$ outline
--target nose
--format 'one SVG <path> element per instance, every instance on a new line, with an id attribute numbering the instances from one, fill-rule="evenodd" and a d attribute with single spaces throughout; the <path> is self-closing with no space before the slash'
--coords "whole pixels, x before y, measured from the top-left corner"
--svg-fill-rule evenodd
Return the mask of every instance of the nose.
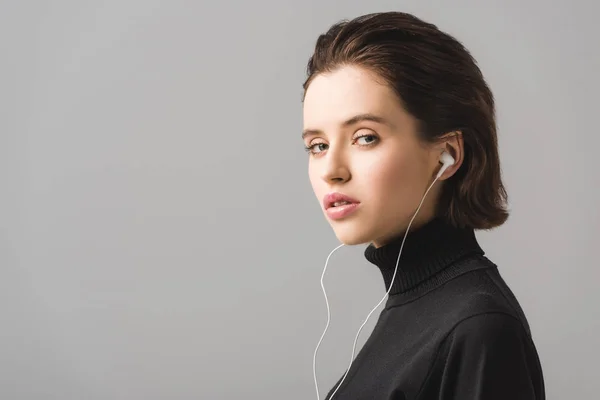
<path id="1" fill-rule="evenodd" d="M 322 179 L 327 183 L 341 183 L 349 180 L 351 176 L 345 156 L 340 152 L 333 151 L 330 147 L 325 156 L 325 159 L 323 163 L 323 168 Z"/>

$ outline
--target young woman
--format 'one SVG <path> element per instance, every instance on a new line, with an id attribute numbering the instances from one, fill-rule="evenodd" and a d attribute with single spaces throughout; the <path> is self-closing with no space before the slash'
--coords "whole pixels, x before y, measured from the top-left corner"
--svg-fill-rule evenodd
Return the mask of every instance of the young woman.
<path id="1" fill-rule="evenodd" d="M 380 269 L 388 297 L 372 333 L 347 370 L 325 397 L 338 400 L 431 399 L 442 400 L 545 399 L 542 370 L 528 323 L 517 300 L 478 243 L 473 230 L 497 228 L 507 220 L 506 193 L 501 179 L 493 96 L 472 56 L 456 39 L 412 15 L 395 12 L 369 14 L 336 24 L 317 39 L 316 48 L 308 63 L 308 77 L 304 85 L 303 114 L 303 140 L 309 155 L 309 177 L 317 198 L 338 239 L 345 245 L 368 243 L 364 257 Z"/>

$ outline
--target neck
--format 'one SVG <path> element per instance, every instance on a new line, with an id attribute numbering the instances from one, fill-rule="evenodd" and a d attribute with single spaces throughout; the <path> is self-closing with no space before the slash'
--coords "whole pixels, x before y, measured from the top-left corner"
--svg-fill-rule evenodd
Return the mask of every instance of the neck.
<path id="1" fill-rule="evenodd" d="M 475 254 L 484 254 L 477 241 L 473 230 L 453 227 L 442 218 L 438 217 L 409 230 L 401 253 L 395 278 L 393 282 L 392 281 L 405 231 L 393 237 L 384 244 L 377 246 L 373 242 L 366 248 L 364 253 L 367 260 L 378 267 L 382 274 L 386 291 L 390 289 L 389 295 L 403 293 L 412 289 L 443 270 L 452 263 L 464 257 Z"/>

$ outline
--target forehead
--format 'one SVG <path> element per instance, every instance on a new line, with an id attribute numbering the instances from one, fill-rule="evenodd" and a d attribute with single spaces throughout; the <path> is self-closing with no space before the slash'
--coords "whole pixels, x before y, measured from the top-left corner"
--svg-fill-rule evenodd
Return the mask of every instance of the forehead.
<path id="1" fill-rule="evenodd" d="M 338 123 L 356 114 L 369 113 L 377 114 L 390 119 L 402 108 L 394 92 L 373 73 L 361 68 L 349 66 L 334 71 L 330 73 L 321 74 L 315 77 L 307 89 L 303 106 L 303 113 L 304 125 L 308 128 L 312 127 L 319 128 L 332 124 Z"/>

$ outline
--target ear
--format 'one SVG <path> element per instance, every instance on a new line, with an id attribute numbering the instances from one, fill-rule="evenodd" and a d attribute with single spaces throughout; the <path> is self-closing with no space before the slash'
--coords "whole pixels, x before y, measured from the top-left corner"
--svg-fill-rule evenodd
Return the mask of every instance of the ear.
<path id="1" fill-rule="evenodd" d="M 463 163 L 464 157 L 464 142 L 462 132 L 458 131 L 453 131 L 439 138 L 435 147 L 437 153 L 438 161 L 439 163 L 439 156 L 443 151 L 447 151 L 454 159 L 455 161 L 453 165 L 446 169 L 439 179 L 440 181 L 445 180 L 453 176 Z M 440 169 L 436 168 L 436 173 Z"/>

